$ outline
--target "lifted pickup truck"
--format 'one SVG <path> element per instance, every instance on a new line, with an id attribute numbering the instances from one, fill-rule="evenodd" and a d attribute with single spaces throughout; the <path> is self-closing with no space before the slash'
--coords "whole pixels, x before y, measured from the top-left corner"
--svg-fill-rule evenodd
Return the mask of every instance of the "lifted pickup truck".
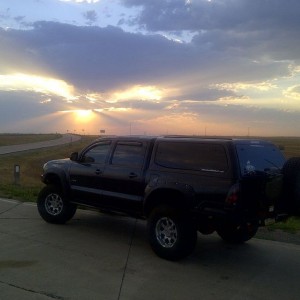
<path id="1" fill-rule="evenodd" d="M 143 218 L 147 220 L 148 237 L 151 247 L 158 256 L 171 260 L 178 260 L 190 254 L 194 249 L 197 238 L 197 230 L 205 235 L 216 231 L 223 240 L 233 243 L 241 243 L 250 239 L 256 234 L 258 227 L 277 220 L 290 206 L 283 201 L 283 192 L 285 183 L 283 179 L 285 169 L 290 182 L 296 165 L 299 171 L 299 159 L 286 167 L 286 161 L 280 150 L 273 144 L 260 140 L 224 139 L 211 139 L 183 136 L 148 137 L 120 136 L 98 139 L 79 153 L 72 153 L 70 159 L 54 160 L 44 164 L 42 180 L 46 185 L 41 191 L 38 197 L 38 211 L 44 220 L 51 223 L 65 223 L 75 215 L 77 204 L 97 208 L 102 211 L 125 213 L 136 218 Z"/>

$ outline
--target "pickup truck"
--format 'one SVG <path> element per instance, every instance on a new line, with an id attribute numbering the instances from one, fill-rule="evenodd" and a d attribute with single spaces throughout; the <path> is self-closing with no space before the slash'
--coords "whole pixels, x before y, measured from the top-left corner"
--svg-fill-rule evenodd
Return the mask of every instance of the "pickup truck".
<path id="1" fill-rule="evenodd" d="M 54 160 L 46 163 L 43 168 L 42 180 L 46 185 L 39 194 L 37 202 L 38 211 L 44 220 L 51 223 L 65 223 L 75 215 L 77 205 L 96 208 L 103 212 L 113 212 L 124 213 L 135 218 L 146 219 L 149 243 L 156 255 L 169 260 L 179 260 L 191 254 L 197 242 L 197 231 L 203 234 L 217 233 L 224 241 L 232 243 L 242 243 L 254 237 L 259 227 L 278 220 L 299 205 L 299 158 L 287 162 L 279 148 L 268 141 L 244 139 L 214 139 L 189 136 L 164 136 L 160 137 L 142 136 L 115 136 L 98 139 L 80 152 L 72 153 L 69 159 Z M 286 200 L 285 194 L 290 197 Z"/>

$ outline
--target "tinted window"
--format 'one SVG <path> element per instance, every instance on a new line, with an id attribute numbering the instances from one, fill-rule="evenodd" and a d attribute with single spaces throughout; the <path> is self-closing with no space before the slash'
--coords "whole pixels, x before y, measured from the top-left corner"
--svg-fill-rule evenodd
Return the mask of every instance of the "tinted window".
<path id="1" fill-rule="evenodd" d="M 145 152 L 145 148 L 144 148 L 142 143 L 137 142 L 127 143 L 120 143 L 122 142 L 118 143 L 114 152 L 112 160 L 112 164 L 119 165 L 125 165 L 137 167 L 141 167 L 143 164 Z"/>
<path id="2" fill-rule="evenodd" d="M 161 142 L 158 146 L 155 161 L 159 165 L 170 168 L 183 169 L 196 170 L 216 172 L 224 172 L 228 167 L 227 156 L 224 148 L 222 145 L 214 144 L 203 143 L 171 142 Z"/>
<path id="3" fill-rule="evenodd" d="M 281 169 L 285 161 L 284 157 L 278 148 L 273 145 L 257 144 L 237 144 L 236 147 L 239 159 L 240 165 L 241 173 L 244 174 L 250 173 L 254 171 L 261 171 L 263 172 L 268 171 L 271 169 Z"/>
<path id="4" fill-rule="evenodd" d="M 97 144 L 97 145 L 90 149 L 85 153 L 83 158 L 83 162 L 94 163 L 104 163 L 110 148 L 110 143 L 100 143 L 102 144 Z"/>

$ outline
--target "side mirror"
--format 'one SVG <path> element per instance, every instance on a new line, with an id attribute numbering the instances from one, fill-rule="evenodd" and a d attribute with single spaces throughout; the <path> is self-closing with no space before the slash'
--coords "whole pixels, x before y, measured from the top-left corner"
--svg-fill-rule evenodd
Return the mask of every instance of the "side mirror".
<path id="1" fill-rule="evenodd" d="M 78 153 L 79 152 L 73 152 L 72 154 L 71 152 L 70 160 L 73 161 L 78 161 L 79 156 Z"/>

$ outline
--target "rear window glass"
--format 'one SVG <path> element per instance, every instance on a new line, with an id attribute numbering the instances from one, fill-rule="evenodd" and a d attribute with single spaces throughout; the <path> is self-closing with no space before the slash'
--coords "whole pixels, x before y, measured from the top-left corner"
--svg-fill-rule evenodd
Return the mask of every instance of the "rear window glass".
<path id="1" fill-rule="evenodd" d="M 273 145 L 267 144 L 237 144 L 236 147 L 240 165 L 240 169 L 242 174 L 246 174 L 259 171 L 262 172 L 266 172 L 272 170 L 280 170 L 283 166 L 285 159 L 283 155 L 277 147 Z"/>
<path id="2" fill-rule="evenodd" d="M 155 158 L 155 163 L 163 167 L 176 169 L 197 170 L 211 172 L 222 172 L 222 173 L 228 169 L 228 164 L 226 152 L 223 146 L 218 144 L 199 143 L 191 142 L 161 142 L 158 146 Z"/>
<path id="3" fill-rule="evenodd" d="M 119 142 L 117 145 L 113 155 L 112 162 L 113 165 L 125 165 L 133 167 L 140 167 L 143 165 L 145 153 L 145 148 L 142 143 L 135 142 L 131 142 L 125 143 Z"/>

